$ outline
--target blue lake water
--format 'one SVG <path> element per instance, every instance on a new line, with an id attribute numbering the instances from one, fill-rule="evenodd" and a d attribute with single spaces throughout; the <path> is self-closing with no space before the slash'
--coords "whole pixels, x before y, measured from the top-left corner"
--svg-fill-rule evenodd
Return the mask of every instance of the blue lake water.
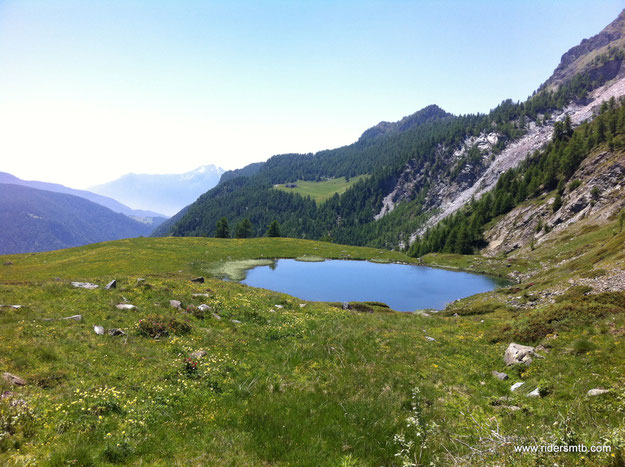
<path id="1" fill-rule="evenodd" d="M 243 283 L 252 286 L 282 292 L 305 300 L 338 302 L 357 301 L 379 301 L 388 304 L 392 309 L 400 311 L 411 311 L 428 308 L 441 310 L 447 304 L 457 299 L 492 290 L 506 282 L 483 275 L 410 265 L 373 263 L 365 261 L 329 260 L 322 262 L 305 262 L 288 259 L 279 259 L 271 266 L 260 266 L 249 270 Z"/>

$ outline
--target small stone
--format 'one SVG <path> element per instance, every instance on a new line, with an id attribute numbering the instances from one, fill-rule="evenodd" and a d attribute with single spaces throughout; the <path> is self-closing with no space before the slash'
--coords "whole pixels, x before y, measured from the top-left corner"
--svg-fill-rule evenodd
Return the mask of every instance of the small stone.
<path id="1" fill-rule="evenodd" d="M 137 278 L 137 283 L 141 283 L 145 282 L 145 279 L 143 278 Z"/>
<path id="2" fill-rule="evenodd" d="M 434 338 L 429 336 L 425 336 L 425 339 L 429 341 L 436 341 L 436 339 Z"/>
<path id="3" fill-rule="evenodd" d="M 81 321 L 82 319 L 82 315 L 78 314 L 76 315 L 70 316 L 62 318 L 60 319 L 63 320 L 68 320 Z"/>
<path id="4" fill-rule="evenodd" d="M 27 382 L 23 379 L 17 376 L 7 372 L 3 372 L 3 379 L 9 383 L 19 386 L 25 386 Z"/>
<path id="5" fill-rule="evenodd" d="M 126 334 L 122 329 L 117 328 L 114 328 L 107 331 L 110 336 L 122 336 Z"/>
<path id="6" fill-rule="evenodd" d="M 276 306 L 274 307 L 279 309 L 283 308 L 283 305 L 279 305 L 277 304 L 273 306 Z"/>
<path id="7" fill-rule="evenodd" d="M 531 392 L 527 394 L 527 397 L 540 397 L 540 395 L 539 388 L 537 387 Z"/>
<path id="8" fill-rule="evenodd" d="M 105 288 L 106 290 L 115 289 L 117 285 L 117 283 L 115 279 L 111 281 L 105 286 Z"/>
<path id="9" fill-rule="evenodd" d="M 191 282 L 198 283 L 204 283 L 205 281 L 204 277 L 197 277 L 192 279 L 191 278 Z"/>
<path id="10" fill-rule="evenodd" d="M 219 320 L 222 318 L 216 313 L 212 313 L 212 315 L 215 319 Z"/>
<path id="11" fill-rule="evenodd" d="M 101 326 L 94 325 L 93 330 L 94 328 L 94 332 L 98 335 L 103 335 L 104 333 L 104 328 Z"/>
<path id="12" fill-rule="evenodd" d="M 300 303 L 299 306 L 300 308 L 304 308 L 306 305 L 306 303 Z"/>
<path id="13" fill-rule="evenodd" d="M 202 304 L 197 307 L 199 310 L 204 312 L 205 311 L 211 310 L 211 308 L 210 306 L 205 304 Z"/>
<path id="14" fill-rule="evenodd" d="M 13 262 L 9 261 L 5 262 L 2 264 L 5 266 L 10 266 L 14 264 Z"/>
<path id="15" fill-rule="evenodd" d="M 343 304 L 342 302 L 342 309 L 345 310 L 350 310 L 351 308 L 350 304 L 348 302 L 344 302 Z"/>
<path id="16" fill-rule="evenodd" d="M 192 297 L 209 297 L 209 294 L 205 293 L 196 293 L 192 294 Z"/>
<path id="17" fill-rule="evenodd" d="M 71 282 L 71 285 L 77 288 L 93 289 L 97 289 L 98 287 L 98 285 L 92 283 L 86 282 Z"/>
<path id="18" fill-rule="evenodd" d="M 502 380 L 506 380 L 509 378 L 507 374 L 493 370 L 492 373 L 493 376 L 498 379 L 504 381 Z"/>
<path id="19" fill-rule="evenodd" d="M 179 309 L 181 308 L 181 302 L 177 300 L 170 300 L 169 302 L 170 306 L 174 308 Z"/>
<path id="20" fill-rule="evenodd" d="M 510 391 L 513 392 L 517 390 L 520 387 L 526 383 L 522 382 L 518 382 L 516 383 L 515 383 L 511 386 Z"/>
<path id="21" fill-rule="evenodd" d="M 239 324 L 241 324 L 241 321 L 234 319 L 232 319 L 231 322 Z"/>
<path id="22" fill-rule="evenodd" d="M 599 388 L 596 388 L 592 389 L 587 392 L 587 396 L 596 396 L 604 394 L 610 392 L 610 391 L 605 389 Z"/>
<path id="23" fill-rule="evenodd" d="M 136 305 L 135 307 L 134 305 L 127 303 L 116 304 L 116 308 L 123 310 L 131 310 L 136 309 Z"/>
<path id="24" fill-rule="evenodd" d="M 204 350 L 200 350 L 191 353 L 190 356 L 192 358 L 198 359 L 203 357 L 207 355 L 208 353 L 208 352 Z"/>

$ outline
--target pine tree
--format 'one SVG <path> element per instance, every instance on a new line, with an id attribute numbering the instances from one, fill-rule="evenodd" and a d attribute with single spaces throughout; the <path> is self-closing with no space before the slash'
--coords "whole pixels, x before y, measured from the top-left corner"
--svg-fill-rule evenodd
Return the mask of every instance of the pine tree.
<path id="1" fill-rule="evenodd" d="M 215 236 L 217 238 L 230 238 L 230 234 L 228 221 L 226 217 L 222 217 L 217 223 L 216 227 Z"/>
<path id="2" fill-rule="evenodd" d="M 252 236 L 253 226 L 251 222 L 248 218 L 245 218 L 239 222 L 236 226 L 235 233 L 236 238 L 249 238 Z"/>
<path id="3" fill-rule="evenodd" d="M 280 232 L 280 228 L 279 224 L 277 220 L 275 220 L 271 222 L 271 223 L 268 227 L 267 234 L 266 232 L 267 237 L 279 237 L 281 236 Z"/>

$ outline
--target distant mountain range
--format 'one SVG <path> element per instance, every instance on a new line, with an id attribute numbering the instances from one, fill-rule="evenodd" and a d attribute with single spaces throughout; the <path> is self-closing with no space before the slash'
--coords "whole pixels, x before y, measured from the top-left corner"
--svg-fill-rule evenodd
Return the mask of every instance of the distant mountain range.
<path id="1" fill-rule="evenodd" d="M 0 189 L 0 254 L 35 252 L 59 249 L 112 240 L 149 235 L 154 227 L 134 220 L 124 214 L 114 212 L 110 209 L 78 196 L 38 189 L 22 185 L 2 183 Z"/>
<path id="2" fill-rule="evenodd" d="M 91 187 L 90 190 L 101 195 L 112 197 L 130 206 L 162 212 L 170 216 L 176 213 L 186 206 L 192 203 L 202 194 L 217 185 L 224 170 L 213 165 L 205 165 L 187 173 L 179 174 L 137 174 L 131 173 L 107 183 Z"/>
<path id="3" fill-rule="evenodd" d="M 106 207 L 115 212 L 139 218 L 163 218 L 156 221 L 155 225 L 160 224 L 168 216 L 147 210 L 133 209 L 109 197 L 83 190 L 74 189 L 58 184 L 39 181 L 27 181 L 5 172 L 0 172 L 0 183 L 5 184 L 9 184 L 20 185 L 53 192 L 69 194 L 83 198 Z"/>

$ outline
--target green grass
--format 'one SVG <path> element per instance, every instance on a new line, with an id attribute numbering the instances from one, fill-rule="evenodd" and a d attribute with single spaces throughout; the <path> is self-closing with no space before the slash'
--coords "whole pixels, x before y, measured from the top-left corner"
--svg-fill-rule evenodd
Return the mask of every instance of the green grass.
<path id="1" fill-rule="evenodd" d="M 216 270 L 217 265 L 268 258 L 324 257 L 411 261 L 401 253 L 290 239 L 223 240 L 192 238 L 140 239 L 119 241 L 54 252 L 1 257 L 12 266 L 0 266 L 0 304 L 23 304 L 21 309 L 0 308 L 0 369 L 22 376 L 29 383 L 20 389 L 0 380 L 0 394 L 9 390 L 13 394 L 0 400 L 0 464 L 5 465 L 366 465 L 402 465 L 405 461 L 423 465 L 618 465 L 623 462 L 625 381 L 621 372 L 625 359 L 623 298 L 618 294 L 584 295 L 581 288 L 572 289 L 561 301 L 525 309 L 509 303 L 526 294 L 557 286 L 569 287 L 568 280 L 593 267 L 609 270 L 622 252 L 612 225 L 576 234 L 570 242 L 539 245 L 533 262 L 440 255 L 424 259 L 448 267 L 498 272 L 530 270 L 539 261 L 554 263 L 585 248 L 583 255 L 562 271 L 548 267 L 535 280 L 456 302 L 441 314 L 396 313 L 375 302 L 353 303 L 352 311 L 209 277 L 203 285 L 188 279 Z M 613 454 L 514 454 L 513 445 L 553 443 L 610 444 Z M 523 343 L 545 345 L 544 359 L 537 359 L 529 366 L 505 367 L 502 356 L 511 333 Z M 90 280 L 103 285 L 114 277 L 119 281 L 117 290 L 72 288 L 71 280 Z M 95 335 L 93 325 L 125 330 L 126 336 Z M 585 392 L 600 386 L 611 393 L 588 399 Z M 510 380 L 502 382 L 490 376 L 492 370 L 508 372 Z M 161 326 L 171 330 L 169 337 L 150 338 Z M 535 399 L 525 395 L 538 386 L 547 396 Z M 130 311 L 114 307 L 125 299 L 138 307 Z M 185 360 L 195 351 L 205 350 L 208 355 L 190 362 Z M 518 392 L 509 392 L 511 383 L 526 382 Z M 184 309 L 171 308 L 169 300 L 181 300 Z M 59 319 L 81 313 L 82 322 Z M 210 312 L 196 312 L 201 303 L 211 306 Z M 541 331 L 547 323 L 558 336 Z"/>
<path id="2" fill-rule="evenodd" d="M 340 195 L 345 192 L 348 188 L 369 175 L 361 175 L 353 177 L 348 181 L 343 177 L 318 182 L 298 180 L 296 188 L 288 188 L 283 184 L 274 187 L 280 190 L 299 194 L 305 197 L 309 197 L 318 203 L 322 203 L 334 195 L 335 193 Z"/>

